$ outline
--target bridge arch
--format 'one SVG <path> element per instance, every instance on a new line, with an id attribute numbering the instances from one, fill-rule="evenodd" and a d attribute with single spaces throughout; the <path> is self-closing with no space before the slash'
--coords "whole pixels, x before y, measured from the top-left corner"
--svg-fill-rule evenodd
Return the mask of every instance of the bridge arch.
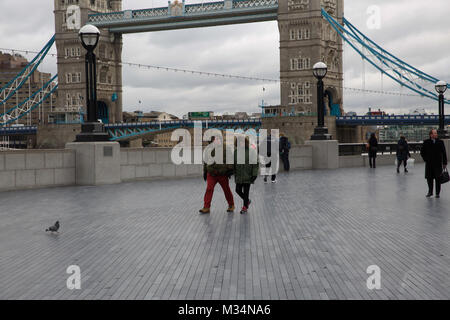
<path id="1" fill-rule="evenodd" d="M 101 100 L 97 102 L 97 119 L 99 119 L 103 122 L 102 123 L 108 124 L 109 122 L 109 108 L 106 102 L 105 102 Z"/>

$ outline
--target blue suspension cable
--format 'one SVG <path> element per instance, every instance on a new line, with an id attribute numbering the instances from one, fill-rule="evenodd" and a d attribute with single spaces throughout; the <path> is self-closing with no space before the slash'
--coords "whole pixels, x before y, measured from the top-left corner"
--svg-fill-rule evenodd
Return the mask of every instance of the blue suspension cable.
<path id="1" fill-rule="evenodd" d="M 37 68 L 43 60 L 47 54 L 53 44 L 55 40 L 55 36 L 52 37 L 52 38 L 46 45 L 32 61 L 13 79 L 5 86 L 0 90 L 0 93 L 6 89 L 8 87 L 15 81 L 24 74 L 27 69 L 32 65 L 33 65 L 32 69 L 24 79 L 22 79 L 18 86 L 11 92 L 8 95 L 4 100 L 0 101 L 0 106 L 1 106 L 7 102 L 23 85 Z M 40 57 L 37 63 L 33 64 L 39 56 Z"/>
<path id="2" fill-rule="evenodd" d="M 340 36 L 343 39 L 357 52 L 365 59 L 373 65 L 377 69 L 388 76 L 388 77 L 422 96 L 430 98 L 434 100 L 438 100 L 437 95 L 409 79 L 405 79 L 412 84 L 420 88 L 422 91 L 400 81 L 390 74 L 386 72 L 360 51 L 343 33 L 347 33 L 353 38 L 370 51 L 385 65 L 389 67 L 389 65 L 381 59 L 379 57 L 380 54 L 375 51 L 371 48 L 364 44 L 358 36 L 353 34 L 349 32 L 333 18 L 326 13 L 326 11 L 322 9 L 322 14 L 324 17 L 330 24 Z M 392 61 L 389 57 L 381 56 L 385 59 L 397 65 L 402 69 L 406 69 L 402 66 Z M 393 70 L 397 75 L 402 76 L 397 70 Z M 450 100 L 445 100 L 445 103 L 449 104 Z"/>

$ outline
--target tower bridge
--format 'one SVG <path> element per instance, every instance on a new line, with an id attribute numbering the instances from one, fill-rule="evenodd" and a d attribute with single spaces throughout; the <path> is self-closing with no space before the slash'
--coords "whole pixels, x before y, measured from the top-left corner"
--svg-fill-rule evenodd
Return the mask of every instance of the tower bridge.
<path id="1" fill-rule="evenodd" d="M 90 23 L 97 26 L 102 31 L 96 51 L 99 60 L 98 99 L 102 108 L 102 120 L 106 123 L 116 123 L 122 120 L 122 58 L 123 34 L 226 25 L 267 21 L 277 21 L 280 35 L 280 75 L 281 105 L 285 105 L 297 113 L 310 113 L 315 111 L 316 99 L 313 88 L 315 80 L 312 74 L 312 63 L 321 60 L 326 61 L 330 67 L 326 90 L 331 104 L 338 114 L 343 114 L 343 97 L 342 41 L 331 29 L 327 21 L 322 18 L 322 7 L 338 21 L 343 22 L 343 0 L 230 0 L 206 2 L 199 4 L 187 4 L 183 1 L 169 1 L 167 7 L 139 9 L 135 10 L 122 10 L 122 0 L 81 0 L 77 1 L 55 0 L 55 17 L 56 45 L 58 53 L 58 73 L 60 77 L 58 92 L 59 105 L 66 105 L 75 99 L 82 106 L 85 85 L 84 62 L 78 55 L 71 57 L 72 48 L 81 46 L 78 39 L 79 26 Z M 81 73 L 81 81 L 74 83 L 66 81 L 66 74 Z"/>

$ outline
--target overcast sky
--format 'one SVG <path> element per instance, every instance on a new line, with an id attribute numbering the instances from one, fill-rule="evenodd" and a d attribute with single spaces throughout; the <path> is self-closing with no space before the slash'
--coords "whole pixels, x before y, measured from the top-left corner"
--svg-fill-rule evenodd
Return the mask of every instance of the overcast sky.
<path id="1" fill-rule="evenodd" d="M 276 22 L 256 23 L 216 27 L 124 35 L 123 61 L 161 66 L 272 79 L 279 79 L 279 34 Z M 390 52 L 421 70 L 450 83 L 450 25 L 447 20 L 450 15 L 450 2 L 446 0 L 345 0 L 345 15 L 348 20 Z M 257 112 L 261 98 L 273 106 L 280 103 L 280 85 L 276 83 L 267 83 L 234 79 L 219 78 L 123 66 L 123 77 L 124 111 L 131 111 L 139 109 L 146 111 L 155 110 L 165 111 L 181 116 L 189 111 L 233 112 L 238 111 Z M 33 50 L 40 50 L 54 33 L 53 0 L 0 0 L 0 47 Z M 425 108 L 430 112 L 437 112 L 437 103 L 429 99 L 386 95 L 364 94 L 346 90 L 344 94 L 344 111 L 366 112 L 368 107 L 381 108 L 391 113 L 404 113 L 419 107 Z M 361 88 L 363 83 L 361 58 L 346 44 L 344 56 L 345 87 Z M 365 88 L 379 91 L 382 87 L 380 73 L 366 62 L 365 67 Z M 167 5 L 167 1 L 157 0 L 123 0 L 123 9 L 140 9 Z M 373 5 L 378 5 L 381 11 L 380 29 L 369 28 L 367 22 L 370 17 L 366 10 Z M 56 73 L 56 58 L 49 57 L 39 70 Z M 384 77 L 383 86 L 384 91 L 401 91 L 399 85 Z M 198 0 L 186 0 L 187 4 L 202 2 Z M 410 93 L 406 88 L 402 93 Z"/>

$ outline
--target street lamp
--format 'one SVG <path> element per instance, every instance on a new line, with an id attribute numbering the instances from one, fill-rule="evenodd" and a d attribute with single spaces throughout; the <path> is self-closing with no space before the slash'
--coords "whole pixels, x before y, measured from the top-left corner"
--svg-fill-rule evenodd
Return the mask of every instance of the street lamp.
<path id="1" fill-rule="evenodd" d="M 446 92 L 447 88 L 447 83 L 444 81 L 438 81 L 435 86 L 436 91 L 439 93 L 439 127 L 438 134 L 440 139 L 448 139 L 447 132 L 444 127 L 445 126 L 444 122 L 445 122 L 444 101 L 444 93 Z"/>
<path id="2" fill-rule="evenodd" d="M 87 52 L 85 58 L 86 88 L 87 122 L 82 124 L 82 128 L 81 133 L 77 135 L 76 142 L 108 141 L 109 137 L 107 133 L 105 133 L 103 124 L 97 121 L 97 85 L 96 62 L 96 58 L 94 51 L 99 41 L 100 33 L 97 27 L 88 24 L 82 27 L 79 32 L 79 37 L 83 47 L 85 48 Z"/>
<path id="3" fill-rule="evenodd" d="M 324 124 L 324 88 L 323 79 L 326 75 L 328 70 L 326 64 L 322 62 L 317 62 L 313 67 L 313 74 L 316 79 L 318 79 L 317 88 L 317 103 L 318 125 L 314 130 L 314 134 L 311 136 L 311 140 L 331 140 L 331 136 L 328 132 L 328 128 Z"/>

